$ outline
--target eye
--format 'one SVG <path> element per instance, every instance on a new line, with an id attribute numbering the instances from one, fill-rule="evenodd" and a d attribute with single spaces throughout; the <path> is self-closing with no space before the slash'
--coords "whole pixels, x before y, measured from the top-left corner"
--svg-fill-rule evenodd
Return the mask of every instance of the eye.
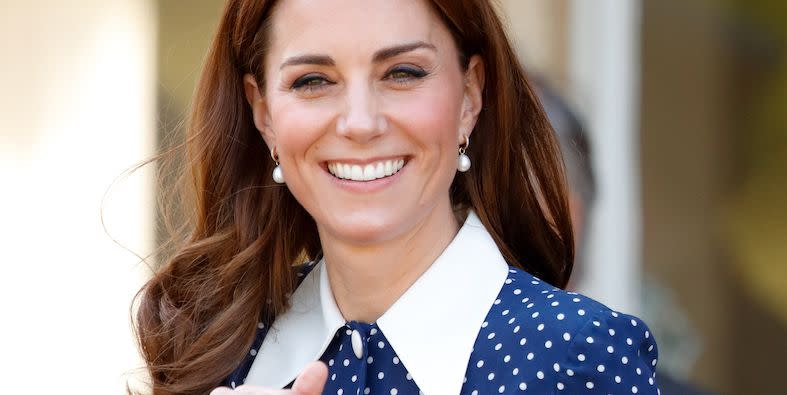
<path id="1" fill-rule="evenodd" d="M 386 79 L 389 79 L 399 83 L 405 83 L 413 80 L 422 78 L 426 76 L 427 72 L 420 68 L 413 66 L 397 66 L 392 69 L 386 74 Z"/>
<path id="2" fill-rule="evenodd" d="M 320 74 L 307 74 L 295 80 L 291 85 L 291 89 L 296 90 L 304 90 L 311 91 L 332 83 L 327 78 Z"/>

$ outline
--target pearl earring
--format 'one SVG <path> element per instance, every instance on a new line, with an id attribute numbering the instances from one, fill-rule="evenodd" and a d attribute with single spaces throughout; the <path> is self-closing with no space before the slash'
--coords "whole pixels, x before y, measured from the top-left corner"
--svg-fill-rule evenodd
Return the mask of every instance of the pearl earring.
<path id="1" fill-rule="evenodd" d="M 464 145 L 459 147 L 459 155 L 457 159 L 457 169 L 461 172 L 465 172 L 469 170 L 471 166 L 471 162 L 470 158 L 465 154 L 466 150 L 469 146 L 469 138 L 465 135 L 465 141 Z"/>
<path id="2" fill-rule="evenodd" d="M 281 184 L 285 182 L 283 172 L 279 164 L 277 152 L 275 146 L 271 153 L 271 157 L 276 165 L 272 173 L 272 177 L 275 182 Z"/>

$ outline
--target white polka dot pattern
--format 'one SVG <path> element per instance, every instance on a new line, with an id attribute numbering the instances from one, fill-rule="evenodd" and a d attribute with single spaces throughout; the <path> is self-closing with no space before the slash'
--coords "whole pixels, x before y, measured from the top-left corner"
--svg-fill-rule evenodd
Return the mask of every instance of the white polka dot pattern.
<path id="1" fill-rule="evenodd" d="M 658 394 L 655 370 L 658 352 L 655 341 L 644 322 L 632 316 L 616 312 L 589 298 L 555 288 L 518 269 L 511 268 L 507 279 L 479 330 L 465 374 L 461 395 L 484 394 Z M 321 358 L 329 367 L 329 378 L 323 394 L 420 394 L 418 385 L 406 368 L 407 360 L 396 354 L 396 345 L 388 342 L 378 325 L 352 321 L 339 330 Z M 225 383 L 242 382 L 257 351 L 247 354 L 247 361 L 228 377 Z M 261 324 L 255 344 L 258 348 L 265 334 L 266 327 Z M 353 345 L 353 331 L 360 333 L 362 350 L 358 347 L 357 335 Z M 435 356 L 435 366 L 440 365 L 439 356 Z M 427 337 L 423 347 L 428 347 Z"/>

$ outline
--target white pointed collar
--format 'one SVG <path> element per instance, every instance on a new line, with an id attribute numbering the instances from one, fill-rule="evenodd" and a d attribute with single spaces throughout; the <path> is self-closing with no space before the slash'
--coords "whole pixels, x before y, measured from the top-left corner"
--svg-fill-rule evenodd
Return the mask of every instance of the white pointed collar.
<path id="1" fill-rule="evenodd" d="M 422 392 L 427 395 L 459 393 L 475 339 L 487 314 L 498 294 L 508 274 L 508 266 L 492 238 L 472 210 L 463 225 L 453 240 L 423 275 L 377 320 L 377 324 Z M 247 384 L 281 388 L 293 381 L 307 363 L 319 359 L 330 343 L 337 330 L 347 324 L 336 304 L 331 291 L 324 261 L 320 261 L 306 277 L 293 294 L 291 308 L 276 319 L 265 338 L 246 379 Z"/>

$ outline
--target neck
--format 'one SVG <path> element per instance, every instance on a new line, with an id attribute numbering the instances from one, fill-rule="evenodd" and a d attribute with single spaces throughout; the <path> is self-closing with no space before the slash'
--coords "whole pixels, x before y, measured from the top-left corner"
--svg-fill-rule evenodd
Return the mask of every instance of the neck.
<path id="1" fill-rule="evenodd" d="M 446 208 L 436 208 L 409 231 L 392 239 L 370 245 L 360 245 L 346 242 L 336 238 L 321 234 L 322 245 L 331 289 L 338 308 L 347 321 L 375 322 L 427 270 L 453 239 L 458 230 L 458 222 L 448 204 Z"/>

